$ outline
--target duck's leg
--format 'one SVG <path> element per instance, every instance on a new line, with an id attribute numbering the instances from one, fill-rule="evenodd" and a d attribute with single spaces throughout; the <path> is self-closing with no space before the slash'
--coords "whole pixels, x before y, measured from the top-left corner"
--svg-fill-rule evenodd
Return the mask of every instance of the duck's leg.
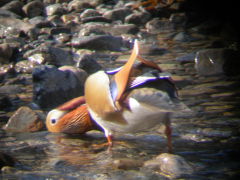
<path id="1" fill-rule="evenodd" d="M 167 117 L 165 121 L 165 134 L 167 138 L 167 140 L 168 152 L 171 153 L 173 152 L 172 143 L 172 133 L 171 122 L 170 117 Z"/>

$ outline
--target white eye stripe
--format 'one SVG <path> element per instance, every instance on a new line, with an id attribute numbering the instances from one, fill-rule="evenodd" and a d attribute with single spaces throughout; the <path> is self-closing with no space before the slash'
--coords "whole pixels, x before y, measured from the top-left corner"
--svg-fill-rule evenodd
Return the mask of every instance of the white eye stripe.
<path id="1" fill-rule="evenodd" d="M 65 114 L 66 114 L 66 111 L 62 111 L 55 109 L 51 111 L 50 111 L 47 116 L 47 118 L 50 122 L 51 125 L 55 125 L 61 117 Z"/>

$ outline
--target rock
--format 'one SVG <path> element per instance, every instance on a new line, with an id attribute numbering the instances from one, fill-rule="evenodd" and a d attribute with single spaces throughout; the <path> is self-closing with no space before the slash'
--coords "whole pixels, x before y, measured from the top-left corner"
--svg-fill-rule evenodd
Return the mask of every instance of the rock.
<path id="1" fill-rule="evenodd" d="M 172 178 L 178 178 L 182 177 L 186 175 L 190 175 L 194 173 L 194 169 L 192 165 L 187 162 L 184 158 L 178 155 L 163 153 L 156 157 L 155 159 L 147 161 L 144 163 L 144 167 L 151 169 L 155 171 L 158 171 Z"/>
<path id="2" fill-rule="evenodd" d="M 10 118 L 7 123 L 3 128 L 7 131 L 12 132 L 34 132 L 42 130 L 44 127 L 44 123 L 46 116 L 42 111 L 35 111 L 29 108 L 30 107 L 22 106 L 24 107 L 20 107 Z"/>
<path id="3" fill-rule="evenodd" d="M 80 18 L 85 18 L 92 17 L 101 16 L 101 15 L 97 10 L 93 9 L 87 9 L 85 10 L 81 13 Z"/>
<path id="4" fill-rule="evenodd" d="M 97 71 L 102 69 L 102 66 L 97 62 L 93 56 L 94 55 L 88 54 L 82 54 L 84 55 L 80 55 L 82 56 L 78 59 L 77 66 L 78 67 L 85 70 L 88 74 L 91 74 L 97 72 Z"/>
<path id="5" fill-rule="evenodd" d="M 176 34 L 173 38 L 174 41 L 185 42 L 190 42 L 194 41 L 199 40 L 199 39 L 192 36 L 186 32 L 180 32 Z"/>
<path id="6" fill-rule="evenodd" d="M 12 157 L 11 156 L 4 152 L 1 152 L 0 150 L 0 169 L 5 166 L 14 166 L 14 165 L 16 162 L 16 160 Z"/>
<path id="7" fill-rule="evenodd" d="M 128 8 L 115 8 L 115 9 L 107 11 L 103 14 L 104 17 L 110 19 L 114 21 L 118 21 L 119 20 L 123 22 L 124 22 L 126 16 L 130 15 L 132 12 L 132 10 Z"/>
<path id="8" fill-rule="evenodd" d="M 22 31 L 26 33 L 30 31 L 34 26 L 29 23 L 24 22 L 24 21 L 14 18 L 8 17 L 4 17 L 6 18 L 0 18 L 0 22 L 1 26 L 0 27 L 0 32 L 2 27 L 2 26 L 6 28 L 6 29 L 8 28 L 12 29 L 16 29 L 18 33 L 19 32 Z M 1 36 L 1 31 L 0 34 Z M 5 34 L 8 35 L 10 34 Z"/>
<path id="9" fill-rule="evenodd" d="M 194 52 L 192 53 L 190 53 L 176 58 L 176 61 L 183 62 L 181 63 L 188 62 L 194 62 L 196 55 L 196 53 Z"/>
<path id="10" fill-rule="evenodd" d="M 151 16 L 151 14 L 147 12 L 136 12 L 138 13 L 134 13 L 129 15 L 125 18 L 125 23 L 133 24 L 138 25 L 143 25 L 150 20 Z"/>
<path id="11" fill-rule="evenodd" d="M 101 22 L 110 23 L 113 21 L 102 16 L 93 16 L 95 17 L 90 17 L 82 18 L 81 21 L 82 23 L 97 22 Z"/>
<path id="12" fill-rule="evenodd" d="M 149 33 L 158 34 L 158 33 L 167 32 L 172 32 L 174 29 L 173 23 L 172 23 L 168 20 L 162 19 L 161 21 L 159 18 L 155 18 L 146 23 L 146 28 Z"/>
<path id="13" fill-rule="evenodd" d="M 12 103 L 10 99 L 7 95 L 1 94 L 0 95 L 0 109 L 3 110 L 10 109 L 8 108 L 12 107 Z"/>
<path id="14" fill-rule="evenodd" d="M 64 14 L 64 12 L 67 12 L 65 10 L 60 3 L 58 3 L 50 5 L 45 8 L 47 16 L 60 15 Z"/>
<path id="15" fill-rule="evenodd" d="M 23 8 L 22 8 L 27 17 L 31 18 L 34 17 L 43 15 L 44 11 L 44 5 L 41 1 L 37 0 L 33 0 L 35 1 L 32 1 L 23 6 Z"/>
<path id="16" fill-rule="evenodd" d="M 108 35 L 96 35 L 94 36 L 86 36 L 78 38 L 73 38 L 71 43 L 74 47 L 79 48 L 95 50 L 104 50 L 117 51 L 121 51 L 124 46 L 124 40 L 120 37 Z"/>
<path id="17" fill-rule="evenodd" d="M 111 29 L 111 31 L 110 31 L 112 35 L 119 36 L 123 34 L 132 34 L 134 35 L 138 33 L 139 32 L 139 28 L 136 25 L 132 24 L 116 24 L 118 25 L 114 25 Z"/>
<path id="18" fill-rule="evenodd" d="M 84 83 L 87 76 L 87 73 L 84 71 L 75 67 L 62 67 L 59 69 L 53 66 L 46 66 L 42 65 L 36 68 L 35 68 L 32 74 L 33 78 L 33 101 L 41 107 L 47 110 L 54 108 L 59 105 L 75 97 L 80 96 L 84 94 Z"/>
<path id="19" fill-rule="evenodd" d="M 71 50 L 69 49 L 65 49 L 56 47 L 46 44 L 43 43 L 35 49 L 27 51 L 23 56 L 23 57 L 28 59 L 30 61 L 40 64 L 46 63 L 57 66 L 69 65 L 73 65 L 74 63 Z"/>
<path id="20" fill-rule="evenodd" d="M 72 0 L 68 5 L 68 10 L 70 11 L 81 12 L 86 9 L 90 8 L 94 8 L 94 6 L 89 2 L 91 1 L 83 0 L 81 1 L 77 0 Z"/>
<path id="21" fill-rule="evenodd" d="M 15 13 L 20 16 L 23 16 L 24 13 L 22 9 L 23 5 L 23 3 L 18 0 L 14 0 L 10 2 L 1 7 L 1 8 L 12 12 Z"/>
<path id="22" fill-rule="evenodd" d="M 3 18 L 13 18 L 20 19 L 20 16 L 19 16 L 15 13 L 8 10 L 2 9 L 0 9 L 0 19 Z"/>
<path id="23" fill-rule="evenodd" d="M 3 43 L 5 44 L 0 44 L 0 63 L 9 63 L 11 58 L 13 54 L 13 49 L 9 44 Z"/>
<path id="24" fill-rule="evenodd" d="M 174 28 L 175 29 L 184 28 L 186 24 L 187 20 L 187 17 L 185 13 L 175 13 L 171 14 L 171 15 L 169 19 L 169 21 L 173 24 Z"/>
<path id="25" fill-rule="evenodd" d="M 118 169 L 129 170 L 133 169 L 137 169 L 141 167 L 143 165 L 143 161 L 139 160 L 126 158 L 121 158 L 123 159 L 118 159 L 113 161 L 113 166 Z"/>
<path id="26" fill-rule="evenodd" d="M 207 49 L 201 50 L 196 53 L 195 63 L 195 67 L 199 75 L 207 76 L 212 75 L 224 74 L 229 75 L 238 75 L 239 73 L 238 68 L 240 64 L 239 59 L 240 56 L 239 53 L 233 50 L 220 48 L 218 49 Z"/>

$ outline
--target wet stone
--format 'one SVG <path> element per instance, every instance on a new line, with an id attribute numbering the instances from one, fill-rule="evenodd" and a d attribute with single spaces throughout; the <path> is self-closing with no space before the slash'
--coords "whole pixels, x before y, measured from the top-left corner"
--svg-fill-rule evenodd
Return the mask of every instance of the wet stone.
<path id="1" fill-rule="evenodd" d="M 10 2 L 1 7 L 1 8 L 12 12 L 15 13 L 20 16 L 24 16 L 22 15 L 24 14 L 22 9 L 23 5 L 23 3 L 18 0 L 14 0 Z"/>
<path id="2" fill-rule="evenodd" d="M 9 63 L 13 53 L 13 49 L 9 44 L 3 43 L 5 44 L 0 44 L 0 63 Z"/>
<path id="3" fill-rule="evenodd" d="M 94 8 L 94 6 L 90 3 L 91 2 L 86 0 L 80 1 L 78 0 L 75 0 L 71 1 L 68 5 L 69 12 L 70 11 L 80 12 L 88 8 Z"/>
<path id="4" fill-rule="evenodd" d="M 159 18 L 155 18 L 146 23 L 146 28 L 149 33 L 150 33 L 156 34 L 166 32 L 170 32 L 174 30 L 174 27 L 172 23 L 168 20 L 160 20 Z"/>
<path id="5" fill-rule="evenodd" d="M 173 178 L 179 178 L 184 176 L 185 175 L 190 175 L 194 173 L 194 169 L 192 165 L 187 162 L 184 158 L 178 155 L 163 153 L 156 157 L 155 159 L 147 161 L 144 163 L 144 167 L 149 168 L 153 170 L 158 171 L 164 174 Z"/>
<path id="6" fill-rule="evenodd" d="M 33 132 L 38 131 L 43 129 L 44 127 L 45 114 L 43 112 L 39 111 L 35 111 L 31 109 L 28 107 L 22 106 L 24 107 L 21 107 L 12 115 L 8 121 L 8 122 L 4 127 L 4 128 L 6 131 L 15 132 Z"/>
<path id="7" fill-rule="evenodd" d="M 143 164 L 143 161 L 139 160 L 126 158 L 126 159 L 124 158 L 122 159 L 118 159 L 113 161 L 113 166 L 118 169 L 122 169 L 127 170 L 136 169 L 140 168 Z"/>
<path id="8" fill-rule="evenodd" d="M 0 150 L 0 168 L 4 167 L 5 166 L 14 166 L 14 165 L 16 162 L 16 160 L 11 156 L 4 152 L 1 152 Z M 1 169 L 0 173 L 2 171 Z"/>
<path id="9" fill-rule="evenodd" d="M 62 6 L 61 4 L 58 3 L 50 5 L 45 8 L 47 16 L 48 15 L 49 16 L 58 15 L 62 15 L 65 11 L 65 10 Z"/>
<path id="10" fill-rule="evenodd" d="M 120 51 L 124 46 L 124 40 L 120 37 L 108 35 L 97 35 L 93 36 L 86 36 L 77 38 L 73 38 L 71 43 L 74 47 L 79 48 L 95 50 L 103 50 Z"/>
<path id="11" fill-rule="evenodd" d="M 138 25 L 143 25 L 150 20 L 151 16 L 151 14 L 147 12 L 136 12 L 138 13 L 134 13 L 129 15 L 125 18 L 125 23 L 133 24 Z"/>
<path id="12" fill-rule="evenodd" d="M 78 68 L 69 66 L 63 67 L 59 69 L 53 66 L 40 66 L 35 68 L 32 74 L 33 78 L 33 101 L 37 104 L 42 108 L 50 109 L 55 107 L 75 97 L 83 95 L 84 88 L 83 87 L 85 80 L 87 76 L 86 72 Z"/>
<path id="13" fill-rule="evenodd" d="M 85 18 L 90 17 L 101 16 L 101 15 L 97 10 L 93 9 L 87 9 L 85 10 L 81 13 L 80 18 Z"/>
<path id="14" fill-rule="evenodd" d="M 124 22 L 126 16 L 130 15 L 132 13 L 131 9 L 125 8 L 114 8 L 116 9 L 110 10 L 108 11 L 103 14 L 103 16 L 114 21 L 119 20 L 123 22 Z"/>
<path id="15" fill-rule="evenodd" d="M 32 1 L 23 6 L 23 8 L 22 8 L 25 14 L 30 18 L 37 16 L 39 16 L 43 15 L 44 11 L 44 5 L 41 1 L 35 0 L 33 1 Z"/>

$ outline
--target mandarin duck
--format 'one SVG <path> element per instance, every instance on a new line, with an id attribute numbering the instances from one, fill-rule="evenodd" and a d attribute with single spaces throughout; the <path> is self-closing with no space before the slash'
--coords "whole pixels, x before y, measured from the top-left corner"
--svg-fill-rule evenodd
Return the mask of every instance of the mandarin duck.
<path id="1" fill-rule="evenodd" d="M 89 76 L 85 83 L 85 97 L 88 110 L 94 121 L 103 129 L 109 145 L 111 148 L 112 144 L 112 135 L 115 133 L 135 133 L 153 128 L 160 124 L 165 124 L 165 132 L 168 142 L 168 149 L 170 153 L 172 151 L 171 138 L 170 115 L 172 112 L 179 111 L 182 109 L 177 97 L 177 90 L 169 75 L 164 74 L 158 65 L 151 61 L 146 60 L 139 56 L 139 46 L 137 41 L 135 41 L 133 49 L 129 59 L 124 66 L 113 71 L 99 71 Z M 140 60 L 138 64 L 134 63 L 136 59 Z"/>
<path id="2" fill-rule="evenodd" d="M 50 111 L 47 116 L 46 120 L 46 124 L 48 131 L 53 132 L 60 132 L 68 134 L 82 134 L 88 131 L 93 130 L 101 130 L 101 129 L 91 118 L 88 112 L 87 107 L 85 103 L 85 99 L 82 95 L 69 101 Z"/>

